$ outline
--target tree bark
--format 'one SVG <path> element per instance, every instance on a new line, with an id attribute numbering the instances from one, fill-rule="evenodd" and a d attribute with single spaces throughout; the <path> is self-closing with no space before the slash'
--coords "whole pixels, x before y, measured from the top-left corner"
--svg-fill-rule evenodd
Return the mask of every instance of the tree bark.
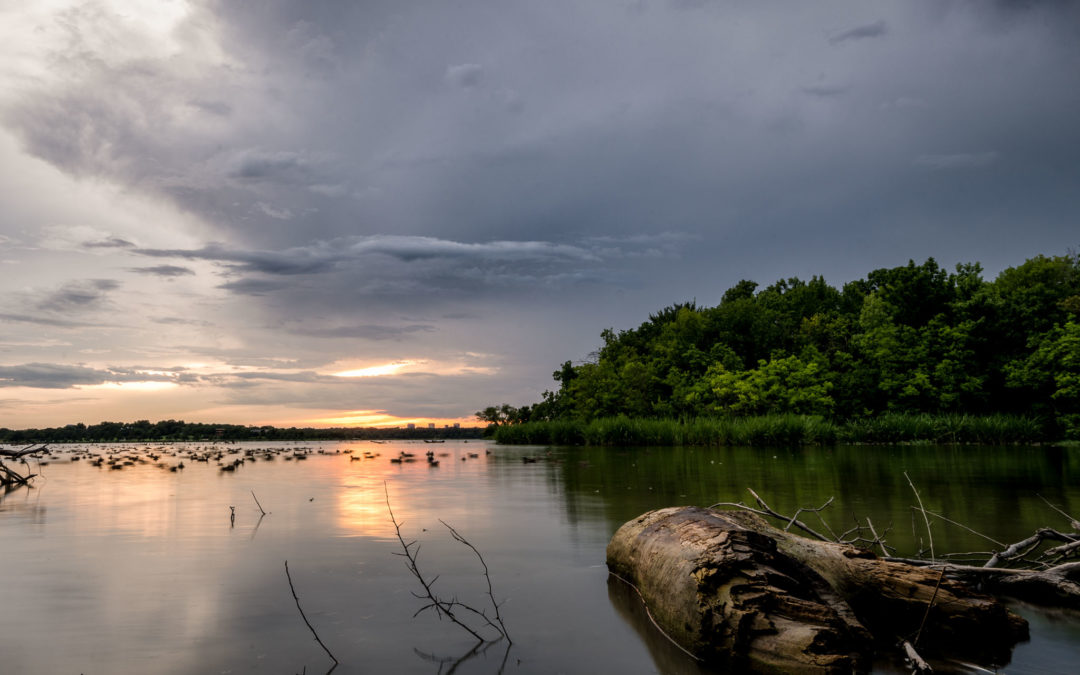
<path id="1" fill-rule="evenodd" d="M 636 585 L 657 622 L 668 635 L 691 652 L 708 661 L 760 672 L 849 672 L 868 668 L 875 648 L 919 637 L 918 650 L 927 654 L 943 653 L 984 662 L 1006 662 L 1012 645 L 1027 636 L 1026 623 L 995 600 L 979 594 L 935 570 L 879 560 L 871 553 L 848 545 L 814 541 L 776 528 L 752 513 L 677 506 L 648 513 L 620 527 L 606 550 L 609 570 Z"/>

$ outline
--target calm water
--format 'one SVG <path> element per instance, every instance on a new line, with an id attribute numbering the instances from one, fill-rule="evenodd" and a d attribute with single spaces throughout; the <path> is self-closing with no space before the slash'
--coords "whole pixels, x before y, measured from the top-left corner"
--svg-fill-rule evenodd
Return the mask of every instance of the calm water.
<path id="1" fill-rule="evenodd" d="M 1004 543 L 1024 538 L 1039 526 L 1068 527 L 1037 495 L 1075 515 L 1080 513 L 1080 451 L 1041 448 L 847 448 L 798 450 L 728 449 L 602 450 L 524 447 L 499 447 L 473 443 L 324 443 L 220 445 L 222 453 L 269 447 L 290 449 L 273 461 L 248 462 L 229 474 L 211 462 L 184 461 L 184 471 L 167 471 L 189 452 L 211 447 L 205 444 L 82 447 L 93 452 L 145 456 L 147 447 L 161 459 L 114 470 L 70 459 L 80 448 L 58 446 L 33 489 L 13 492 L 0 499 L 0 673 L 323 673 L 331 666 L 297 612 L 284 572 L 286 559 L 307 617 L 341 662 L 336 673 L 682 673 L 705 673 L 656 634 L 624 587 L 608 581 L 603 555 L 609 537 L 622 523 L 654 507 L 744 500 L 751 486 L 780 511 L 819 504 L 835 496 L 826 518 L 834 529 L 848 529 L 856 516 L 871 519 L 905 555 L 927 541 L 921 520 L 913 526 L 907 471 L 928 507 Z M 469 635 L 419 609 L 386 508 L 386 492 L 407 537 L 421 542 L 420 569 L 439 578 L 436 588 L 481 607 L 485 602 L 482 572 L 473 553 L 451 539 L 439 519 L 454 526 L 483 552 L 514 644 L 499 643 L 471 656 Z M 1067 673 L 1080 663 L 1080 618 L 1021 610 L 1032 622 L 1033 640 L 1018 647 L 1005 673 Z M 936 551 L 987 550 L 991 543 L 940 521 L 932 527 Z M 442 455 L 440 467 L 388 462 L 404 449 L 422 458 L 428 448 Z M 307 459 L 286 461 L 297 447 L 310 454 Z M 261 518 L 252 490 L 269 514 Z M 380 457 L 353 461 L 366 450 Z"/>

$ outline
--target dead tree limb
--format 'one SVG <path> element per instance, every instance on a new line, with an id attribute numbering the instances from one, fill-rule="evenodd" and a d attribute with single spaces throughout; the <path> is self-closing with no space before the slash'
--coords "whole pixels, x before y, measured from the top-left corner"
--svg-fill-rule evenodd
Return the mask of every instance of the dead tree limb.
<path id="1" fill-rule="evenodd" d="M 262 507 L 253 490 L 250 491 L 256 504 L 261 512 L 261 516 L 267 515 L 267 513 Z"/>
<path id="2" fill-rule="evenodd" d="M 1003 547 L 1007 545 L 954 520 L 949 519 L 943 515 L 924 509 L 923 511 L 928 514 L 942 520 L 947 523 L 952 524 L 995 544 Z M 914 509 L 917 508 L 913 506 L 910 508 Z"/>
<path id="3" fill-rule="evenodd" d="M 448 600 L 437 595 L 433 588 L 439 576 L 427 580 L 418 567 L 419 543 L 415 541 L 407 542 L 401 531 L 401 524 L 396 520 L 389 499 L 388 489 L 384 481 L 384 489 L 389 514 L 403 552 L 394 554 L 405 558 L 407 568 L 423 589 L 423 593 L 412 593 L 417 598 L 428 602 L 414 613 L 414 617 L 428 610 L 433 610 L 440 619 L 445 615 L 449 620 L 467 632 L 480 643 L 489 642 L 478 630 L 460 617 L 457 611 L 465 612 L 479 617 L 499 634 L 496 640 L 504 638 L 509 639 L 505 632 L 488 617 L 484 612 L 454 598 Z"/>
<path id="4" fill-rule="evenodd" d="M 934 561 L 934 551 L 933 540 L 930 523 L 925 509 L 918 491 L 905 470 L 904 475 L 915 495 L 919 505 L 919 509 L 921 510 L 926 527 L 929 541 L 930 555 L 931 560 Z"/>
<path id="5" fill-rule="evenodd" d="M 0 448 L 0 486 L 8 487 L 27 486 L 37 474 L 30 473 L 29 465 L 25 461 L 25 457 L 49 450 L 47 445 L 32 445 L 20 450 L 13 450 Z M 21 474 L 7 466 L 1 461 L 4 457 L 20 461 L 27 466 L 27 474 Z"/>
<path id="6" fill-rule="evenodd" d="M 987 592 L 1047 606 L 1070 607 L 1080 606 L 1080 562 L 1067 563 L 1041 570 L 994 568 L 946 563 L 935 563 L 920 559 L 891 557 L 884 560 L 915 566 L 944 569 L 947 577 L 972 584 Z"/>
<path id="7" fill-rule="evenodd" d="M 339 662 L 322 641 L 301 608 L 299 600 L 289 572 L 288 563 L 286 559 L 285 564 L 285 569 L 289 585 L 298 610 L 303 620 L 313 635 L 316 641 L 333 661 L 335 665 L 327 672 L 330 672 L 339 665 Z"/>
<path id="8" fill-rule="evenodd" d="M 1041 528 L 1030 537 L 1012 544 L 1007 547 L 1002 551 L 994 553 L 984 566 L 988 568 L 999 567 L 1003 562 L 1021 558 L 1036 548 L 1045 540 L 1067 542 L 1066 546 L 1080 542 L 1076 536 L 1065 534 L 1049 528 Z M 1064 547 L 1056 547 L 1060 549 Z"/>
<path id="9" fill-rule="evenodd" d="M 1052 509 L 1069 520 L 1070 522 L 1070 526 L 1075 530 L 1080 531 L 1080 520 L 1065 512 L 1058 507 L 1051 503 L 1044 497 L 1040 494 L 1036 495 Z"/>
<path id="10" fill-rule="evenodd" d="M 867 523 L 870 530 L 874 538 L 874 543 L 879 545 L 882 553 L 883 558 L 888 556 L 888 554 L 884 541 L 879 537 L 876 531 L 870 518 L 867 516 Z"/>
<path id="11" fill-rule="evenodd" d="M 714 504 L 708 508 L 715 508 L 723 506 L 733 507 L 762 516 L 768 516 L 789 522 L 787 526 L 786 531 L 793 525 L 820 541 L 835 541 L 815 531 L 802 522 L 798 520 L 796 516 L 789 517 L 774 511 L 752 488 L 747 488 L 761 509 L 755 509 L 742 503 L 731 503 L 725 502 Z M 828 502 L 817 510 L 819 511 L 829 505 L 833 499 L 830 498 Z"/>
<path id="12" fill-rule="evenodd" d="M 485 580 L 487 584 L 488 594 L 494 613 L 495 624 L 481 611 L 481 615 L 485 620 L 489 626 L 501 633 L 502 637 L 506 638 L 508 644 L 513 644 L 500 614 L 500 604 L 497 602 L 493 593 L 493 589 L 488 567 L 483 557 L 478 549 L 454 528 L 440 518 L 440 522 L 448 529 L 455 540 L 471 549 L 475 553 L 483 567 Z"/>

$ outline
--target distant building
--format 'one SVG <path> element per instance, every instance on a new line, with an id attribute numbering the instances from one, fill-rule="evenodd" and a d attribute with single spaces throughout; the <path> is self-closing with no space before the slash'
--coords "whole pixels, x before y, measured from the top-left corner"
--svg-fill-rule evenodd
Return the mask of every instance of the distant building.
<path id="1" fill-rule="evenodd" d="M 460 428 L 460 423 L 454 423 L 453 426 L 453 428 L 457 429 Z"/>
<path id="2" fill-rule="evenodd" d="M 435 429 L 435 426 L 437 426 L 433 423 L 429 423 L 428 425 L 428 429 Z"/>
<path id="3" fill-rule="evenodd" d="M 407 429 L 412 430 L 416 428 L 416 427 L 415 423 L 408 423 L 406 427 Z"/>

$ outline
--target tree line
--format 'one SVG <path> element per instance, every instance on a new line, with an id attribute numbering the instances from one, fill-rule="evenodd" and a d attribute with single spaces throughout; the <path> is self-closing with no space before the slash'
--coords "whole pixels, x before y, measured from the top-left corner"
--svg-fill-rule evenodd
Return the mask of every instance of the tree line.
<path id="1" fill-rule="evenodd" d="M 636 329 L 602 331 L 600 349 L 583 362 L 566 361 L 553 374 L 557 389 L 543 392 L 541 401 L 526 406 L 495 405 L 477 413 L 479 419 L 496 426 L 533 421 L 588 421 L 622 415 L 634 418 L 679 419 L 787 414 L 812 415 L 838 421 L 858 420 L 883 414 L 924 414 L 1017 415 L 1035 418 L 1058 437 L 1080 438 L 1080 254 L 1036 256 L 985 281 L 979 263 L 960 264 L 949 272 L 931 258 L 922 263 L 878 269 L 837 289 L 820 277 L 782 279 L 765 288 L 745 279 L 727 290 L 716 307 L 700 307 L 694 302 L 675 304 L 653 314 Z"/>
<path id="2" fill-rule="evenodd" d="M 181 420 L 164 420 L 152 423 L 146 419 L 133 422 L 105 422 L 89 425 L 81 423 L 52 428 L 13 430 L 4 428 L 0 430 L 0 443 L 12 444 L 79 442 L 128 442 L 161 441 L 331 440 L 428 439 L 467 439 L 480 437 L 482 430 L 474 427 L 454 428 L 363 428 L 359 427 L 313 428 L 258 426 L 185 422 Z"/>

